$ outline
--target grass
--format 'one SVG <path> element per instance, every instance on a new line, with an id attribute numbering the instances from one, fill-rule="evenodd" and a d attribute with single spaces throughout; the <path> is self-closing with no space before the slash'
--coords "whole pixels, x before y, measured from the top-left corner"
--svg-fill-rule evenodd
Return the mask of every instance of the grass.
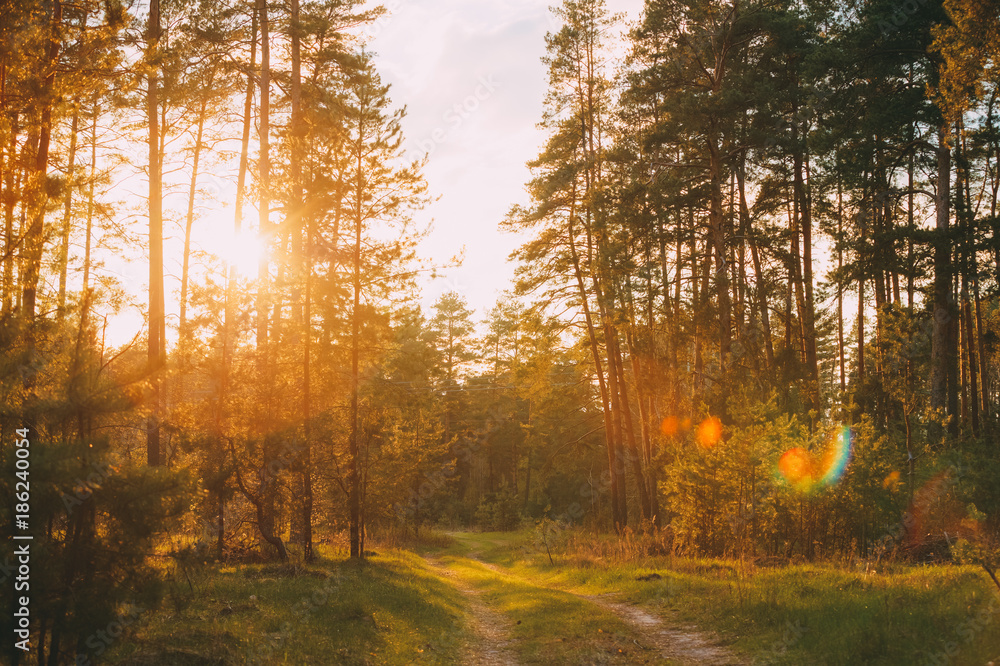
<path id="1" fill-rule="evenodd" d="M 1000 598 L 985 572 L 969 566 L 893 566 L 880 573 L 867 573 L 836 565 L 802 564 L 772 568 L 755 567 L 751 562 L 663 557 L 644 557 L 629 561 L 590 558 L 584 550 L 553 549 L 554 564 L 550 564 L 544 549 L 537 548 L 530 534 L 456 535 L 461 545 L 454 547 L 501 565 L 512 574 L 545 586 L 586 594 L 619 593 L 621 599 L 638 603 L 670 620 L 677 619 L 719 632 L 736 652 L 754 655 L 758 662 L 782 664 L 985 664 L 1000 657 Z M 654 573 L 660 578 L 636 580 Z"/>
<path id="2" fill-rule="evenodd" d="M 539 586 L 518 576 L 496 571 L 477 561 L 458 556 L 444 556 L 439 561 L 465 584 L 477 590 L 486 604 L 508 618 L 509 634 L 521 664 L 581 664 L 585 663 L 622 664 L 636 664 L 653 663 L 636 643 L 629 627 L 614 615 L 571 593 Z"/>
<path id="3" fill-rule="evenodd" d="M 351 562 L 322 559 L 314 566 L 264 565 L 211 566 L 192 576 L 193 590 L 186 586 L 173 591 L 164 608 L 141 619 L 133 636 L 112 647 L 109 661 L 120 664 L 406 664 L 410 663 L 455 664 L 466 636 L 462 593 L 425 569 L 423 559 L 412 553 L 397 550 L 380 553 L 361 566 Z"/>
<path id="4" fill-rule="evenodd" d="M 617 601 L 636 603 L 670 623 L 690 623 L 717 633 L 734 653 L 758 664 L 985 664 L 1000 657 L 1000 597 L 986 575 L 973 567 L 891 565 L 874 574 L 835 564 L 798 564 L 767 568 L 743 561 L 644 556 L 610 548 L 594 539 L 565 539 L 551 550 L 552 562 L 530 532 L 498 534 L 457 533 L 401 548 L 382 548 L 363 565 L 333 558 L 330 552 L 313 566 L 269 565 L 210 565 L 191 574 L 191 584 L 176 584 L 160 610 L 143 612 L 125 637 L 113 642 L 105 660 L 118 665 L 199 664 L 461 664 L 465 647 L 476 638 L 470 627 L 474 598 L 503 616 L 511 646 L 523 663 L 659 663 L 653 651 L 640 649 L 641 636 L 611 613 L 583 597 L 615 593 Z"/>

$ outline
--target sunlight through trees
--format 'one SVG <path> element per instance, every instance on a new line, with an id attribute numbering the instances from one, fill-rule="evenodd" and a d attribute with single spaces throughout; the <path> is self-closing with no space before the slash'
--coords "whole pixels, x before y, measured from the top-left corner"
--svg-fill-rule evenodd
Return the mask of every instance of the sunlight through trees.
<path id="1" fill-rule="evenodd" d="M 545 37 L 544 143 L 528 165 L 527 202 L 490 223 L 521 235 L 515 282 L 490 311 L 476 313 L 458 289 L 421 308 L 420 280 L 454 264 L 417 253 L 428 231 L 413 220 L 433 198 L 423 175 L 429 159 L 405 150 L 406 101 L 383 81 L 364 34 L 386 10 L 353 0 L 152 0 L 148 3 L 31 0 L 4 4 L 0 21 L 0 186 L 2 193 L 0 487 L 10 496 L 18 486 L 16 432 L 31 433 L 32 655 L 4 647 L 11 662 L 61 664 L 98 650 L 86 640 L 128 603 L 154 608 L 191 567 L 208 562 L 314 562 L 321 545 L 363 563 L 379 539 L 419 538 L 434 526 L 511 530 L 526 525 L 584 528 L 649 552 L 734 557 L 948 560 L 955 551 L 994 575 L 1000 488 L 995 442 L 1000 408 L 1000 143 L 997 65 L 1000 16 L 991 3 L 804 0 L 647 0 L 635 24 L 608 11 L 603 0 L 564 0 L 552 9 L 554 27 Z M 142 327 L 120 341 L 108 329 L 129 307 L 143 312 Z M 2 626 L 13 630 L 13 599 L 1 596 Z M 0 524 L 16 525 L 21 513 L 4 504 Z"/>

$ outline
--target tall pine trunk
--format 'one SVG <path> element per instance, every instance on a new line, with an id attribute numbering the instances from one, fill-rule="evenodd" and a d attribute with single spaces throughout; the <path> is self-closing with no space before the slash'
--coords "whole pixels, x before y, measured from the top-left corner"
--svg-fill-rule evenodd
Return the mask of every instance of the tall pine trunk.
<path id="1" fill-rule="evenodd" d="M 291 182 L 292 252 L 298 274 L 295 281 L 296 290 L 301 289 L 301 302 L 298 293 L 293 298 L 293 319 L 301 332 L 302 348 L 302 415 L 303 449 L 297 462 L 299 475 L 301 539 L 305 561 L 313 560 L 312 541 L 312 509 L 313 511 L 310 425 L 311 415 L 310 392 L 310 320 L 311 254 L 312 244 L 310 221 L 306 216 L 303 187 L 302 166 L 302 155 L 305 149 L 303 138 L 304 125 L 301 110 L 301 74 L 300 13 L 299 0 L 291 0 L 291 12 L 289 26 L 291 49 L 291 78 L 290 82 L 291 114 L 290 176 Z"/>
<path id="2" fill-rule="evenodd" d="M 261 42 L 260 107 L 259 138 L 260 147 L 259 166 L 260 195 L 259 200 L 259 233 L 262 247 L 268 248 L 273 232 L 270 217 L 270 156 L 269 152 L 270 90 L 270 45 L 268 7 L 266 0 L 258 0 L 259 23 Z M 261 484 L 258 511 L 258 527 L 264 540 L 274 547 L 282 561 L 287 560 L 287 553 L 281 538 L 276 532 L 276 504 L 278 485 L 272 462 L 276 461 L 278 441 L 275 435 L 267 430 L 272 419 L 267 417 L 263 422 L 264 430 L 260 435 L 263 439 L 262 458 L 260 473 Z M 257 317 L 257 338 L 258 372 L 263 382 L 265 392 L 270 391 L 272 386 L 271 377 L 273 371 L 268 332 L 269 268 L 268 254 L 266 250 L 261 253 L 258 268 Z M 265 409 L 266 414 L 271 417 L 271 409 Z"/>
<path id="3" fill-rule="evenodd" d="M 618 447 L 614 432 L 609 394 L 602 363 L 595 325 L 590 305 L 590 299 L 582 271 L 581 263 L 576 244 L 574 227 L 576 196 L 576 191 L 574 187 L 568 222 L 568 240 L 575 278 L 583 309 L 589 344 L 597 378 L 601 398 L 606 450 L 608 455 L 609 471 L 609 481 L 612 510 L 612 520 L 616 530 L 624 529 L 625 521 L 622 516 L 622 508 L 619 504 L 619 479 L 616 462 L 618 455 Z"/>
<path id="4" fill-rule="evenodd" d="M 934 267 L 932 343 L 931 359 L 930 402 L 932 409 L 946 410 L 949 417 L 949 430 L 955 434 L 957 426 L 957 385 L 953 393 L 950 379 L 954 374 L 954 307 L 951 294 L 952 284 L 951 249 L 947 235 L 950 227 L 950 189 L 951 169 L 950 136 L 947 126 L 943 126 L 938 132 L 936 216 L 933 262 Z"/>
<path id="5" fill-rule="evenodd" d="M 355 234 L 352 252 L 352 266 L 351 352 L 350 398 L 349 415 L 349 475 L 348 490 L 350 558 L 364 559 L 363 542 L 362 487 L 360 450 L 359 395 L 359 356 L 361 271 L 361 251 L 364 197 L 363 164 L 365 131 L 364 116 L 367 110 L 366 99 L 361 99 L 359 106 L 358 135 L 355 149 L 356 169 L 354 189 Z"/>
<path id="6" fill-rule="evenodd" d="M 234 262 L 228 266 L 223 327 L 222 368 L 216 426 L 217 450 L 221 452 L 228 407 L 227 403 L 235 343 L 237 335 L 235 318 L 237 275 L 236 266 Z M 246 177 L 249 165 L 249 142 L 252 120 L 254 80 L 253 72 L 256 64 L 256 51 L 258 27 L 258 13 L 254 7 L 251 20 L 251 44 L 244 106 L 240 156 L 234 210 L 234 239 L 239 237 L 242 232 L 244 198 Z M 226 478 L 216 487 L 216 550 L 220 559 L 224 554 L 225 540 Z M 219 454 L 220 462 L 224 462 L 224 452 Z"/>
<path id="7" fill-rule="evenodd" d="M 79 122 L 79 100 L 74 100 L 74 109 L 70 129 L 70 144 L 67 158 L 66 189 L 64 201 L 63 219 L 60 232 L 60 245 L 58 258 L 59 276 L 57 307 L 60 318 L 65 314 L 68 270 L 69 249 L 72 226 L 72 208 L 73 192 L 75 184 L 75 162 L 77 147 L 77 137 Z"/>
<path id="8" fill-rule="evenodd" d="M 731 326 L 731 306 L 729 272 L 726 264 L 728 236 L 722 201 L 722 184 L 723 180 L 721 151 L 714 136 L 708 142 L 710 189 L 709 234 L 715 257 L 715 287 L 719 320 L 719 355 L 720 377 L 724 376 L 728 366 L 732 335 Z"/>
<path id="9" fill-rule="evenodd" d="M 164 412 L 165 395 L 162 384 L 162 375 L 166 359 L 165 332 L 165 313 L 163 271 L 162 169 L 159 104 L 158 52 L 161 33 L 159 0 L 151 0 L 147 28 L 147 58 L 150 62 L 147 80 L 148 166 L 149 179 L 148 191 L 149 246 L 148 342 L 147 353 L 148 371 L 151 377 L 151 399 L 152 407 L 147 423 L 147 463 L 151 466 L 161 465 L 160 420 Z"/>
<path id="10" fill-rule="evenodd" d="M 819 373 L 816 341 L 813 284 L 812 234 L 811 203 L 804 175 L 808 172 L 808 156 L 797 141 L 793 160 L 793 187 L 798 217 L 797 229 L 800 234 L 802 243 L 801 263 L 795 262 L 801 267 L 801 271 L 797 277 L 802 283 L 798 290 L 803 294 L 799 315 L 801 319 L 804 353 L 808 377 L 810 382 L 809 395 L 811 407 L 819 409 Z M 795 138 L 798 139 L 798 126 L 794 125 Z"/>
<path id="11" fill-rule="evenodd" d="M 188 329 L 187 311 L 189 296 L 189 275 L 191 244 L 191 236 L 193 228 L 200 160 L 203 143 L 203 136 L 207 113 L 208 97 L 207 91 L 201 101 L 197 120 L 195 144 L 193 148 L 192 165 L 185 222 L 183 247 L 178 332 L 182 358 L 182 373 L 185 369 L 183 366 L 185 361 L 186 347 L 190 333 Z"/>

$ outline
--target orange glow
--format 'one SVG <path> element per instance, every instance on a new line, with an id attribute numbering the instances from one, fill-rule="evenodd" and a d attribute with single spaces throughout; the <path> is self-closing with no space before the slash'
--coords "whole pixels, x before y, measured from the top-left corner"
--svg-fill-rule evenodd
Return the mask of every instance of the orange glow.
<path id="1" fill-rule="evenodd" d="M 835 485 L 842 479 L 851 458 L 851 435 L 849 427 L 839 427 L 831 433 L 822 452 L 813 452 L 801 447 L 795 447 L 785 452 L 778 461 L 777 470 L 787 483 L 800 492 L 808 492 Z M 885 488 L 891 483 L 898 482 L 899 474 L 895 473 L 888 476 L 882 483 Z"/>
<path id="2" fill-rule="evenodd" d="M 799 447 L 795 447 L 784 453 L 779 460 L 778 468 L 783 477 L 795 486 L 804 487 L 810 486 L 814 480 L 814 466 L 812 458 L 808 451 Z"/>
<path id="3" fill-rule="evenodd" d="M 679 419 L 675 416 L 669 416 L 662 421 L 660 429 L 662 434 L 667 437 L 673 437 L 677 435 L 680 426 Z"/>
<path id="4" fill-rule="evenodd" d="M 696 434 L 699 445 L 705 448 L 711 448 L 720 441 L 722 432 L 722 425 L 720 420 L 715 417 L 708 417 L 699 425 Z"/>
<path id="5" fill-rule="evenodd" d="M 890 488 L 895 489 L 898 485 L 900 481 L 900 475 L 899 471 L 893 471 L 885 478 L 882 485 L 885 490 Z"/>

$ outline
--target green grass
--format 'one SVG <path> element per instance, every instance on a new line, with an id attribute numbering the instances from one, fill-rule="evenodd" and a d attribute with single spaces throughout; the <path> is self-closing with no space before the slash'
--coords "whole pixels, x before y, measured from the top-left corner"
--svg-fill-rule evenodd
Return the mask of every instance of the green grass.
<path id="1" fill-rule="evenodd" d="M 467 585 L 479 591 L 485 604 L 508 617 L 511 641 L 521 663 L 530 664 L 579 664 L 583 663 L 628 664 L 657 663 L 633 641 L 635 637 L 627 625 L 614 615 L 571 593 L 539 586 L 520 577 L 493 570 L 474 560 L 452 555 L 441 558 L 441 562 Z"/>
<path id="2" fill-rule="evenodd" d="M 111 648 L 112 664 L 241 664 L 255 661 L 261 664 L 457 664 L 460 648 L 468 638 L 465 627 L 464 598 L 458 590 L 427 570 L 421 557 L 405 551 L 388 551 L 371 558 L 362 566 L 346 561 L 325 560 L 306 568 L 276 565 L 211 566 L 192 576 L 193 592 L 186 585 L 174 591 L 161 610 L 143 615 L 134 634 Z"/>
<path id="3" fill-rule="evenodd" d="M 505 617 L 511 647 L 525 664 L 662 663 L 651 650 L 640 650 L 641 637 L 613 614 L 580 596 L 616 593 L 616 601 L 636 603 L 670 623 L 690 623 L 718 633 L 733 652 L 754 663 L 797 664 L 985 664 L 1000 657 L 1000 598 L 985 573 L 967 566 L 890 566 L 876 574 L 823 563 L 764 568 L 745 562 L 707 559 L 598 557 L 579 549 L 554 548 L 552 564 L 529 532 L 500 534 L 458 533 L 416 546 L 417 552 L 383 548 L 364 565 L 324 557 L 313 567 L 270 565 L 210 565 L 191 574 L 191 585 L 177 583 L 160 609 L 143 613 L 127 635 L 112 645 L 106 660 L 118 665 L 245 664 L 461 664 L 464 647 L 472 641 L 469 588 L 475 590 L 480 601 Z M 659 578 L 636 580 L 654 572 Z M 420 555 L 432 556 L 433 566 Z"/>
<path id="4" fill-rule="evenodd" d="M 754 655 L 758 662 L 784 664 L 985 664 L 1000 657 L 1000 597 L 985 572 L 969 566 L 893 566 L 883 573 L 865 573 L 831 565 L 803 564 L 777 568 L 757 568 L 750 564 L 732 561 L 660 557 L 643 559 L 641 563 L 596 562 L 573 554 L 554 552 L 555 565 L 549 563 L 547 555 L 534 546 L 532 534 L 457 534 L 456 552 L 475 552 L 481 559 L 501 565 L 514 575 L 541 585 L 586 594 L 618 592 L 623 600 L 638 603 L 669 621 L 674 618 L 719 632 L 736 652 Z M 637 581 L 639 576 L 657 573 L 659 580 Z"/>

